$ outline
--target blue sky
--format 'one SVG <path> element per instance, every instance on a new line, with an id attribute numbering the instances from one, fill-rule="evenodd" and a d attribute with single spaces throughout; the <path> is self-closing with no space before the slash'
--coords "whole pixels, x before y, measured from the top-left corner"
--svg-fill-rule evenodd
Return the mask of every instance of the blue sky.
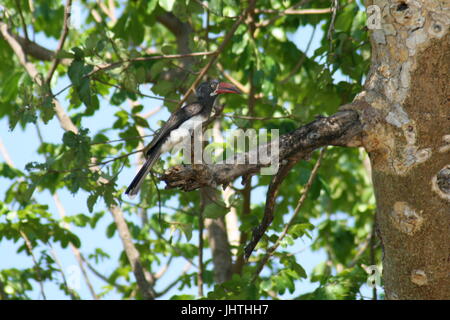
<path id="1" fill-rule="evenodd" d="M 36 147 L 40 144 L 35 126 L 29 125 L 24 131 L 18 126 L 14 131 L 10 131 L 6 119 L 0 119 L 0 137 L 16 167 L 23 170 L 26 164 L 33 161 L 44 161 L 43 157 L 37 154 Z M 86 256 L 94 252 L 95 248 L 99 247 L 110 255 L 111 259 L 95 266 L 102 274 L 107 275 L 113 271 L 119 255 L 122 250 L 122 245 L 117 235 L 110 239 L 105 236 L 104 230 L 113 220 L 107 211 L 95 230 L 72 227 L 73 231 L 80 237 L 82 243 L 81 252 Z M 9 268 L 24 268 L 33 266 L 31 258 L 23 253 L 16 253 L 18 246 L 13 242 L 3 239 L 0 245 L 0 269 Z M 298 240 L 290 249 L 296 253 L 297 260 L 309 274 L 315 266 L 326 259 L 324 252 L 312 252 L 309 247 L 312 241 L 306 238 Z M 102 108 L 93 117 L 84 119 L 84 127 L 89 128 L 91 135 L 115 121 L 114 114 L 118 107 L 111 106 L 105 101 L 101 101 Z M 89 215 L 86 204 L 87 196 L 86 192 L 79 192 L 74 196 L 66 189 L 58 190 L 58 195 L 68 215 L 82 213 Z M 60 142 L 63 132 L 55 118 L 46 125 L 38 123 L 45 142 Z M 69 247 L 64 249 L 54 246 L 66 275 L 70 275 L 77 263 Z M 157 286 L 157 291 L 169 284 L 179 273 L 186 263 L 183 259 L 177 258 Z M 305 49 L 313 28 L 307 26 L 288 36 L 301 50 Z M 49 206 L 49 211 L 58 217 L 57 208 L 49 191 L 33 194 L 38 202 Z M 68 299 L 54 283 L 46 282 L 44 285 L 47 299 Z M 296 293 L 283 296 L 287 298 L 315 289 L 316 285 L 306 280 L 297 283 Z M 120 175 L 118 183 L 120 187 L 127 185 L 135 173 L 135 168 L 125 168 Z M 168 112 L 164 109 L 149 119 L 150 128 L 158 128 L 157 121 L 168 117 Z M 145 106 L 144 113 L 160 106 L 159 101 L 146 98 L 140 101 Z M 312 42 L 308 55 L 310 56 L 319 45 L 323 32 L 318 29 Z M 41 35 L 37 35 L 36 41 L 48 48 L 56 48 L 56 42 L 48 39 Z M 90 299 L 91 296 L 85 283 L 81 278 L 80 286 L 77 290 L 83 299 Z M 89 276 L 97 292 L 105 283 L 89 271 Z M 0 177 L 0 194 L 4 194 L 10 184 L 9 180 Z M 61 79 L 53 91 L 57 92 L 69 83 L 67 79 Z M 255 195 L 255 203 L 264 201 L 264 195 L 261 191 Z M 37 283 L 31 297 L 35 299 L 41 298 Z M 176 286 L 162 298 L 167 298 L 175 294 L 180 294 Z M 98 202 L 93 211 L 106 210 L 104 203 Z M 183 294 L 196 294 L 198 288 L 194 287 L 189 290 L 183 289 Z M 114 299 L 121 298 L 116 293 L 106 294 L 105 299 Z M 63 93 L 60 98 L 63 107 L 67 110 L 68 104 Z M 335 75 L 335 81 L 346 80 L 338 71 Z M 142 91 L 153 96 L 147 85 Z M 131 219 L 138 223 L 137 216 L 127 216 L 126 219 Z M 210 258 L 209 250 L 205 250 L 205 260 Z M 194 244 L 197 238 L 195 233 L 191 240 Z M 36 248 L 34 253 L 38 254 L 43 248 Z M 316 231 L 311 234 L 316 237 Z M 111 139 L 117 138 L 111 135 Z M 191 267 L 190 272 L 195 270 Z"/>

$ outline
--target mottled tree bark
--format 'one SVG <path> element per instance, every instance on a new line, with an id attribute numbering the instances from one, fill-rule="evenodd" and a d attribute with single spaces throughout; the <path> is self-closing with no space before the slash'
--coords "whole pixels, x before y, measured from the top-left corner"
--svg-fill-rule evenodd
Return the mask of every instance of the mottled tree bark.
<path id="1" fill-rule="evenodd" d="M 449 80 L 450 70 L 450 41 L 448 32 L 450 21 L 450 1 L 418 1 L 376 0 L 365 3 L 380 7 L 381 28 L 371 31 L 372 63 L 364 91 L 355 99 L 364 129 L 363 144 L 370 156 L 372 167 L 372 174 L 377 204 L 377 215 L 378 233 L 383 245 L 383 275 L 386 297 L 390 299 L 450 299 L 450 100 Z"/>

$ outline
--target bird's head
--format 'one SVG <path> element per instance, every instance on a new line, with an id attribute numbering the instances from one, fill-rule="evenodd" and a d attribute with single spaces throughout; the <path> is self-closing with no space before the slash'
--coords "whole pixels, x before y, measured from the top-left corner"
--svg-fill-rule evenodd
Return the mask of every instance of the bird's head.
<path id="1" fill-rule="evenodd" d="M 223 93 L 234 93 L 238 94 L 242 93 L 233 85 L 225 82 L 220 82 L 217 80 L 212 80 L 210 81 L 201 83 L 197 88 L 196 91 L 196 96 L 200 99 L 210 99 L 210 97 L 215 97 Z"/>

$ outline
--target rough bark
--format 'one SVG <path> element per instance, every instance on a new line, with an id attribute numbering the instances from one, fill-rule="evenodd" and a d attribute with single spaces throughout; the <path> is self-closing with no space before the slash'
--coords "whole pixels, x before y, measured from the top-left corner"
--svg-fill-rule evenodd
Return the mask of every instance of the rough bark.
<path id="1" fill-rule="evenodd" d="M 450 101 L 449 79 L 450 71 L 450 43 L 448 31 L 450 22 L 450 1 L 395 1 L 367 1 L 367 5 L 378 5 L 381 10 L 381 28 L 371 32 L 372 54 L 372 66 L 365 85 L 365 90 L 356 99 L 365 134 L 363 144 L 369 154 L 373 171 L 372 175 L 377 203 L 377 221 L 379 234 L 383 245 L 383 275 L 386 297 L 390 299 L 450 299 L 450 157 Z"/>

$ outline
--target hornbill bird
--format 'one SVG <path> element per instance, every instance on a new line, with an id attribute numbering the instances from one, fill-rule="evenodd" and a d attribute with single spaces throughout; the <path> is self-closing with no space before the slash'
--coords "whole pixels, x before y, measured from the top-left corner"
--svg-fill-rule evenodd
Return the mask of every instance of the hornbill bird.
<path id="1" fill-rule="evenodd" d="M 241 93 L 236 87 L 228 83 L 211 80 L 212 81 L 202 83 L 197 87 L 196 92 L 197 101 L 186 105 L 174 112 L 160 130 L 156 134 L 154 138 L 146 148 L 147 150 L 145 154 L 146 161 L 124 193 L 133 198 L 138 192 L 145 178 L 161 154 L 169 151 L 184 141 L 187 136 L 190 136 L 193 130 L 209 119 L 215 100 L 219 94 L 226 93 Z"/>

